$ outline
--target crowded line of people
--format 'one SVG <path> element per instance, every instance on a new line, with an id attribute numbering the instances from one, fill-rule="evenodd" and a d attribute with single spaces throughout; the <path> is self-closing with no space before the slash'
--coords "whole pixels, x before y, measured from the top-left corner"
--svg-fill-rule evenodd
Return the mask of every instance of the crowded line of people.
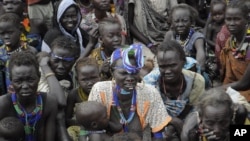
<path id="1" fill-rule="evenodd" d="M 229 125 L 248 125 L 250 117 L 250 84 L 248 78 L 250 71 L 249 61 L 250 57 L 250 0 L 104 0 L 0 0 L 0 141 L 152 141 L 230 141 Z"/>

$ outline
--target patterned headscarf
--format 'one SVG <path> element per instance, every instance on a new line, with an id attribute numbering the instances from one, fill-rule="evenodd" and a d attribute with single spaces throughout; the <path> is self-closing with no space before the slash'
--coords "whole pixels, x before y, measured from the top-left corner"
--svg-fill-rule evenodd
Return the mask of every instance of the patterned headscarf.
<path id="1" fill-rule="evenodd" d="M 133 44 L 128 47 L 120 48 L 117 49 L 112 53 L 110 63 L 113 64 L 116 60 L 121 59 L 122 59 L 123 66 L 119 67 L 114 67 L 117 68 L 122 68 L 126 70 L 127 72 L 131 74 L 138 73 L 143 66 L 144 64 L 144 59 L 142 53 L 142 45 L 140 44 Z M 133 56 L 136 61 L 136 65 L 132 65 L 129 60 L 130 56 L 131 57 Z"/>

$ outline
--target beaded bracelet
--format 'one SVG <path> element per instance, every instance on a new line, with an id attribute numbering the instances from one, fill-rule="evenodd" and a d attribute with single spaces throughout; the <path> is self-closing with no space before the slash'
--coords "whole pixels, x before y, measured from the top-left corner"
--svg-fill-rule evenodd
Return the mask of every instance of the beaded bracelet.
<path id="1" fill-rule="evenodd" d="M 53 73 L 48 73 L 44 75 L 46 76 L 45 77 L 46 79 L 51 76 L 56 75 Z"/>
<path id="2" fill-rule="evenodd" d="M 86 136 L 92 134 L 99 134 L 106 133 L 106 130 L 93 131 L 81 130 L 80 131 L 79 135 L 82 136 Z"/>

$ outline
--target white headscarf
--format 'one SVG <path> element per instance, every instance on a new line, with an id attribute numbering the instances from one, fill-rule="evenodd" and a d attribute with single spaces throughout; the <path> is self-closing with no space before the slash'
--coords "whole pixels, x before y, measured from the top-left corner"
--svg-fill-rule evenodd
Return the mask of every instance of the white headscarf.
<path id="1" fill-rule="evenodd" d="M 72 0 L 62 0 L 59 5 L 58 7 L 57 14 L 57 22 L 61 31 L 64 35 L 68 36 L 74 40 L 76 41 L 77 39 L 73 35 L 76 31 L 78 39 L 81 51 L 81 53 L 84 52 L 85 49 L 82 43 L 83 42 L 81 33 L 79 27 L 81 20 L 81 14 L 79 10 L 78 9 L 77 16 L 77 24 L 75 28 L 73 29 L 71 33 L 67 32 L 63 27 L 60 21 L 61 18 L 64 13 L 70 6 L 75 5 L 73 6 L 77 7 L 77 4 Z"/>

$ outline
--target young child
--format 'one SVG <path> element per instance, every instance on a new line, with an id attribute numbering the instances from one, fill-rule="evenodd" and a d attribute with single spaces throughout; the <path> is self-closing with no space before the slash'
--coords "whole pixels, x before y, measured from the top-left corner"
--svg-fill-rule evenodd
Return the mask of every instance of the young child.
<path id="1" fill-rule="evenodd" d="M 119 22 L 116 18 L 115 18 L 110 17 L 102 19 L 99 23 L 99 28 L 100 39 L 101 43 L 102 43 L 100 48 L 97 48 L 92 51 L 90 55 L 91 58 L 95 58 L 100 66 L 101 79 L 104 80 L 109 80 L 113 79 L 111 78 L 110 67 L 109 68 L 110 62 L 110 57 L 113 51 L 117 48 L 122 48 L 126 46 L 127 45 L 122 46 L 121 43 L 122 39 L 122 35 L 121 34 L 122 30 L 121 26 Z M 146 61 L 147 60 L 153 60 L 153 65 L 156 66 L 157 66 L 156 60 L 154 57 L 154 55 L 147 47 L 143 46 L 142 53 Z"/>
<path id="2" fill-rule="evenodd" d="M 78 123 L 82 126 L 80 133 L 79 141 L 86 141 L 88 137 L 89 141 L 106 141 L 110 139 L 110 137 L 106 134 L 106 130 L 104 130 L 108 127 L 109 121 L 107 114 L 107 108 L 103 105 L 102 104 L 95 101 L 85 101 L 87 102 L 83 102 L 76 107 L 76 119 Z"/>
<path id="3" fill-rule="evenodd" d="M 41 39 L 44 34 L 45 31 L 47 31 L 47 28 L 43 28 L 43 24 L 44 25 L 42 20 L 39 21 L 38 19 L 34 20 L 35 19 L 30 20 L 27 13 L 25 11 L 26 5 L 25 1 L 21 0 L 2 0 L 3 10 L 4 8 L 5 13 L 12 13 L 16 14 L 21 18 L 23 27 L 24 27 L 22 31 L 23 33 L 23 40 L 28 42 L 28 44 L 34 47 L 39 51 L 40 51 L 41 43 Z"/>
<path id="4" fill-rule="evenodd" d="M 9 88 L 10 91 L 10 87 L 11 83 L 9 78 L 8 67 L 8 62 L 11 54 L 15 52 L 19 52 L 27 50 L 31 51 L 31 52 L 35 53 L 37 52 L 36 49 L 28 45 L 27 44 L 27 43 L 22 40 L 22 30 L 23 26 L 21 24 L 21 20 L 19 16 L 13 13 L 6 13 L 0 16 L 0 38 L 3 42 L 4 43 L 1 47 L 0 45 L 0 58 L 3 62 L 4 64 L 4 68 L 5 84 L 1 85 L 5 87 L 4 93 L 6 93 Z"/>
<path id="5" fill-rule="evenodd" d="M 24 139 L 25 135 L 24 126 L 23 124 L 18 118 L 14 117 L 6 117 L 1 120 L 0 121 L 0 141 L 22 141 Z"/>
<path id="6" fill-rule="evenodd" d="M 76 74 L 76 80 L 78 81 L 79 87 L 72 90 L 69 94 L 67 99 L 66 114 L 66 121 L 68 129 L 68 132 L 73 139 L 74 141 L 77 140 L 80 129 L 80 127 L 78 123 L 76 122 L 75 117 L 75 106 L 79 105 L 79 103 L 83 102 L 88 100 L 88 94 L 89 94 L 92 87 L 96 82 L 100 81 L 99 67 L 95 59 L 93 58 L 82 58 L 77 61 L 75 66 Z"/>
<path id="7" fill-rule="evenodd" d="M 226 4 L 224 0 L 213 0 L 211 3 L 210 9 L 211 15 L 211 19 L 210 23 L 208 23 L 205 33 L 204 33 L 206 38 L 205 38 L 207 43 L 214 52 L 214 50 L 216 37 L 218 32 L 220 31 L 222 26 L 224 25 L 225 13 L 226 8 Z"/>
<path id="8" fill-rule="evenodd" d="M 57 103 L 54 97 L 50 94 L 39 92 L 37 88 L 40 77 L 39 65 L 37 60 L 34 54 L 28 51 L 23 51 L 21 52 L 16 52 L 12 54 L 9 62 L 10 78 L 11 79 L 14 91 L 13 93 L 4 95 L 0 97 L 0 120 L 6 117 L 12 116 L 16 117 L 23 123 L 25 131 L 25 140 L 28 141 L 45 141 L 43 140 L 50 141 L 55 141 L 55 123 L 57 111 Z"/>
<path id="9" fill-rule="evenodd" d="M 98 63 L 100 66 L 101 79 L 103 80 L 107 80 L 111 79 L 111 75 L 109 71 L 110 70 L 109 65 L 110 65 L 109 60 L 110 62 L 110 57 L 112 53 L 116 48 L 121 46 L 122 37 L 121 33 L 122 29 L 120 24 L 118 20 L 115 18 L 109 17 L 111 18 L 105 18 L 99 22 L 99 30 L 101 45 L 101 47 L 95 49 L 91 52 L 90 56 L 91 58 L 95 58 Z"/>

